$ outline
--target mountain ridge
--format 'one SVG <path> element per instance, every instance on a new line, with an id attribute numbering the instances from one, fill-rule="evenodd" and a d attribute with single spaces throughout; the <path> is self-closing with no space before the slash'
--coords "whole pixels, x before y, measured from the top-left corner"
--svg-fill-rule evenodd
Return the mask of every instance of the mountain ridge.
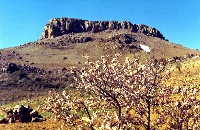
<path id="1" fill-rule="evenodd" d="M 41 40 L 47 38 L 52 38 L 66 34 L 80 33 L 85 32 L 89 32 L 96 33 L 108 30 L 115 30 L 126 29 L 132 32 L 135 32 L 142 33 L 148 36 L 159 37 L 157 38 L 165 39 L 165 38 L 160 31 L 155 28 L 142 24 L 134 24 L 128 21 L 121 21 L 121 22 L 113 20 L 111 21 L 91 21 L 73 18 L 69 18 L 64 17 L 60 18 L 51 18 L 45 26 L 41 36 L 40 36 L 39 40 Z"/>

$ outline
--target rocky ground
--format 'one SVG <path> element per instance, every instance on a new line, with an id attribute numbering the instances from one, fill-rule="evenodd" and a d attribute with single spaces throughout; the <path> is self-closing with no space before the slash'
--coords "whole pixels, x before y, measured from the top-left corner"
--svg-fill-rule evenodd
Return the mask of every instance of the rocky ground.
<path id="1" fill-rule="evenodd" d="M 0 81 L 1 95 L 0 100 L 2 105 L 3 104 L 13 102 L 24 99 L 30 99 L 38 96 L 45 95 L 49 90 L 54 89 L 61 90 L 68 87 L 72 80 L 72 77 L 70 76 L 70 72 L 68 72 L 64 69 L 59 71 L 46 71 L 42 69 L 37 68 L 26 65 L 22 66 L 15 63 L 11 63 L 7 62 L 2 64 L 4 71 L 0 71 Z"/>

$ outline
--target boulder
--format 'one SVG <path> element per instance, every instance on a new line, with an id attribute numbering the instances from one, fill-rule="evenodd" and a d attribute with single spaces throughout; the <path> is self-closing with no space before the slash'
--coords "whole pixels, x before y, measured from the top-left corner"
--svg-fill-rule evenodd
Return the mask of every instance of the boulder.
<path id="1" fill-rule="evenodd" d="M 12 73 L 19 70 L 19 68 L 15 63 L 5 62 L 4 62 L 1 67 L 2 72 L 8 72 Z"/>
<path id="2" fill-rule="evenodd" d="M 16 105 L 13 109 L 13 113 L 20 113 L 24 108 L 24 106 L 22 105 Z"/>
<path id="3" fill-rule="evenodd" d="M 9 118 L 13 117 L 13 109 L 12 108 L 7 110 L 6 109 L 7 118 Z"/>
<path id="4" fill-rule="evenodd" d="M 15 121 L 14 117 L 10 117 L 8 121 L 8 123 L 14 123 Z"/>
<path id="5" fill-rule="evenodd" d="M 13 114 L 14 112 L 13 116 L 14 114 L 13 118 L 14 116 L 15 120 L 19 120 L 19 122 L 30 122 L 31 120 L 31 118 L 29 108 L 27 108 L 22 105 L 16 105 L 13 109 Z"/>
<path id="6" fill-rule="evenodd" d="M 10 109 L 6 110 L 5 111 L 7 115 L 7 117 L 0 120 L 0 124 L 3 123 L 14 123 L 15 121 L 22 122 L 39 122 L 47 120 L 40 115 L 39 114 L 37 111 L 32 109 L 29 105 L 25 106 L 21 105 L 16 105 L 15 107 Z"/>
<path id="7" fill-rule="evenodd" d="M 40 116 L 36 117 L 32 117 L 31 123 L 32 122 L 41 122 L 46 121 L 46 119 L 42 117 L 38 117 Z"/>
<path id="8" fill-rule="evenodd" d="M 0 120 L 0 124 L 7 123 L 8 123 L 8 120 L 10 119 L 4 118 Z"/>
<path id="9" fill-rule="evenodd" d="M 36 117 L 40 114 L 35 110 L 34 110 L 30 112 L 30 116 L 32 117 Z"/>

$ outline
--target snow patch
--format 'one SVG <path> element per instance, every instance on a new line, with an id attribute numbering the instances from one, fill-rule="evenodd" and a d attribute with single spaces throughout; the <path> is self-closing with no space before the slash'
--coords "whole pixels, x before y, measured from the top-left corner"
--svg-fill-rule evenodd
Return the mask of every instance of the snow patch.
<path id="1" fill-rule="evenodd" d="M 149 47 L 149 46 L 144 45 L 140 44 L 140 46 L 144 51 L 149 52 L 151 51 Z"/>

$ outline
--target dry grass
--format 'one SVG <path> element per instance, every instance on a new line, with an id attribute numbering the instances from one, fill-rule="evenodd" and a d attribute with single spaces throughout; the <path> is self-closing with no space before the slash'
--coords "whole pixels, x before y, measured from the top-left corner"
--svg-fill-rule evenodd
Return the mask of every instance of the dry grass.
<path id="1" fill-rule="evenodd" d="M 49 120 L 48 120 L 44 122 L 39 122 L 23 123 L 18 123 L 4 124 L 0 124 L 0 129 L 3 130 L 58 130 L 58 129 L 60 126 L 61 125 L 52 119 L 51 119 Z"/>
<path id="2" fill-rule="evenodd" d="M 114 54 L 119 52 L 122 53 L 121 59 L 125 59 L 125 57 L 135 58 L 136 57 L 145 57 L 146 54 L 143 51 L 135 53 L 135 51 L 127 48 L 123 49 L 118 49 L 121 45 L 117 43 L 111 42 L 100 43 L 100 42 L 95 41 L 93 42 L 84 43 L 78 44 L 73 44 L 68 46 L 63 49 L 53 49 L 43 46 L 30 45 L 26 46 L 5 49 L 0 51 L 2 53 L 2 57 L 0 58 L 0 62 L 6 61 L 13 62 L 20 64 L 26 64 L 40 68 L 45 68 L 43 69 L 50 70 L 59 69 L 65 67 L 68 69 L 72 66 L 75 66 L 79 68 L 83 67 L 85 62 L 87 61 L 83 56 L 87 54 L 90 58 L 91 61 L 95 61 L 99 59 L 103 55 L 107 55 L 114 56 Z M 154 37 L 149 37 L 144 35 L 140 35 L 132 33 L 137 36 L 135 44 L 141 44 L 148 45 L 152 50 L 152 52 L 155 58 L 171 57 L 178 56 L 183 56 L 189 53 L 192 53 L 200 55 L 199 51 L 192 50 Z M 176 64 L 171 65 L 171 68 L 174 69 L 170 80 L 170 84 L 174 86 L 194 83 L 198 83 L 200 88 L 200 59 L 191 59 L 187 61 L 181 62 L 181 67 L 180 71 L 176 68 Z M 0 130 L 10 130 L 51 130 L 57 129 L 61 125 L 50 117 L 50 119 L 44 122 L 34 123 L 22 123 L 4 124 L 0 124 Z M 99 37 L 108 38 L 117 33 L 125 33 L 125 31 L 121 30 L 117 32 L 106 33 L 106 32 L 94 34 L 86 34 L 91 35 L 98 38 Z M 42 102 L 43 98 L 32 99 L 31 101 L 20 102 L 23 104 L 30 104 L 31 107 L 36 108 Z M 12 104 L 4 107 L 11 107 L 19 102 Z M 42 113 L 48 117 L 49 117 L 47 113 Z M 10 53 L 15 50 L 15 53 Z M 19 59 L 20 56 L 23 59 Z M 15 55 L 18 53 L 20 55 Z M 65 57 L 68 59 L 63 59 Z M 117 48 L 114 47 L 117 46 Z"/>
<path id="3" fill-rule="evenodd" d="M 26 64 L 40 68 L 51 70 L 65 67 L 68 68 L 71 66 L 83 67 L 86 60 L 84 55 L 88 55 L 91 61 L 95 61 L 99 59 L 103 55 L 110 55 L 111 57 L 116 53 L 123 53 L 122 58 L 129 57 L 144 57 L 145 54 L 143 50 L 139 51 L 134 48 L 131 49 L 128 47 L 122 47 L 122 44 L 115 42 L 100 42 L 97 40 L 93 40 L 95 41 L 84 43 L 69 43 L 69 45 L 64 47 L 61 49 L 53 49 L 47 45 L 29 45 L 11 48 L 0 50 L 1 54 L 2 52 L 2 57 L 0 58 L 0 62 L 6 61 L 13 62 L 20 64 Z M 200 55 L 200 52 L 195 50 L 189 49 L 181 46 L 155 37 L 151 37 L 141 34 L 126 32 L 126 30 L 121 30 L 119 31 L 112 31 L 109 33 L 105 32 L 99 33 L 90 33 L 74 34 L 74 38 L 76 36 L 82 37 L 86 36 L 92 37 L 96 39 L 100 38 L 107 39 L 116 35 L 117 34 L 125 34 L 127 33 L 133 36 L 136 41 L 130 44 L 135 45 L 143 44 L 148 46 L 152 49 L 151 55 L 154 55 L 155 58 L 164 58 L 178 56 L 183 56 L 190 53 L 196 54 Z M 56 39 L 60 39 L 65 41 L 65 36 L 61 36 L 53 39 L 46 39 L 42 41 L 35 41 L 38 43 L 45 42 L 49 44 L 56 41 Z M 10 53 L 15 50 L 14 54 Z M 124 43 L 125 46 L 129 45 Z M 23 59 L 19 59 L 20 56 Z M 19 55 L 16 56 L 17 52 Z M 62 58 L 66 57 L 66 59 Z"/>

